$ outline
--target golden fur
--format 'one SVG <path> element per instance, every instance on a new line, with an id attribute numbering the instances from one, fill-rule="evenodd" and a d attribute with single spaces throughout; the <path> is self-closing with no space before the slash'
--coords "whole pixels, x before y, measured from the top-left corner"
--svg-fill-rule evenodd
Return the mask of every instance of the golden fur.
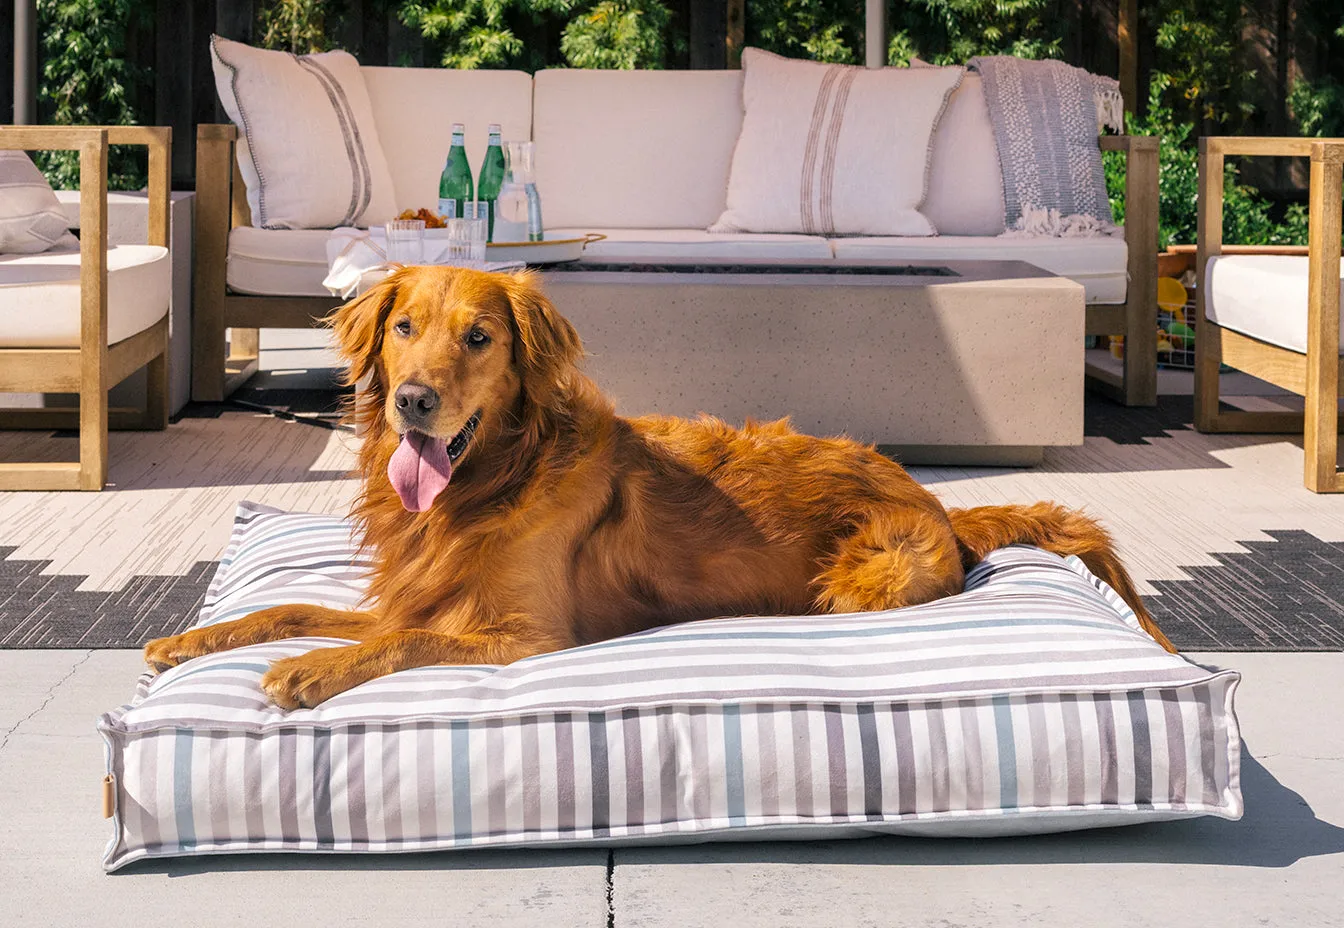
<path id="1" fill-rule="evenodd" d="M 367 612 L 346 612 L 310 606 L 285 606 L 149 643 L 144 652 L 149 665 L 162 670 L 199 654 L 297 635 L 330 635 L 359 642 L 277 661 L 262 684 L 282 708 L 310 706 L 377 676 L 430 663 L 500 663 L 673 622 L 744 613 L 781 615 L 890 609 L 960 593 L 966 569 L 995 547 L 1021 540 L 1082 559 L 1125 598 L 1157 641 L 1171 647 L 1150 619 L 1104 532 L 1094 521 L 1051 504 L 947 510 L 894 462 L 855 440 L 798 435 L 784 421 L 733 427 L 715 418 L 617 417 L 610 403 L 576 367 L 583 351 L 576 331 L 539 292 L 534 278 L 439 268 L 408 268 L 336 311 L 332 322 L 354 381 L 370 373 L 371 385 L 357 400 L 356 418 L 365 430 L 358 463 L 365 485 L 355 510 L 375 562 Z M 438 399 L 421 431 L 447 443 L 479 409 L 480 427 L 456 465 L 449 485 L 426 512 L 406 511 L 386 472 L 407 425 L 393 397 L 404 383 L 430 388 Z"/>

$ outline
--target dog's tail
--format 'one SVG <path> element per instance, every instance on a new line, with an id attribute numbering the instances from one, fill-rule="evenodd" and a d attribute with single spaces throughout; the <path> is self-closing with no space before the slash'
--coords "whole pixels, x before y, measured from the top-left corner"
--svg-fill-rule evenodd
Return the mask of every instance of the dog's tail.
<path id="1" fill-rule="evenodd" d="M 1090 571 L 1113 588 L 1134 611 L 1142 627 L 1163 647 L 1172 652 L 1177 651 L 1158 627 L 1144 606 L 1131 579 L 1118 558 L 1110 535 L 1093 519 L 1055 504 L 1042 502 L 1030 505 L 985 506 L 966 509 L 948 509 L 948 515 L 958 540 L 964 568 L 970 569 L 992 550 L 1013 543 L 1031 544 L 1062 556 L 1074 555 L 1080 558 Z"/>

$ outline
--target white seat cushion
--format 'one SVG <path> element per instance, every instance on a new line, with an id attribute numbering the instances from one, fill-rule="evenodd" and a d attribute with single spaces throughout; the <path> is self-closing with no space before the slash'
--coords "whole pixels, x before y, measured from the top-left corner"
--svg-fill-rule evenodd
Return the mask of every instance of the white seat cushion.
<path id="1" fill-rule="evenodd" d="M 55 348 L 80 346 L 81 311 L 80 258 L 79 250 L 57 250 L 28 255 L 0 256 L 0 347 Z M 108 340 L 111 345 L 145 330 L 167 315 L 171 290 L 171 260 L 166 247 L 145 245 L 118 245 L 108 249 Z"/>
<path id="2" fill-rule="evenodd" d="M 1083 284 L 1088 304 L 1121 304 L 1125 303 L 1127 284 L 1127 248 L 1122 236 L 1076 237 L 1039 237 L 955 236 L 944 235 L 935 237 L 860 237 L 831 239 L 835 258 L 861 260 L 902 260 L 916 262 L 955 260 L 1012 260 L 1023 261 Z"/>
<path id="3" fill-rule="evenodd" d="M 328 272 L 326 244 L 331 235 L 330 230 L 267 230 L 250 227 L 237 227 L 230 231 L 226 277 L 227 286 L 236 292 L 246 294 L 288 296 L 331 296 L 322 283 Z"/>
<path id="4" fill-rule="evenodd" d="M 1206 277 L 1209 297 L 1206 306 L 1207 317 L 1221 326 L 1271 344 L 1305 354 L 1307 350 L 1308 259 L 1304 256 L 1266 255 L 1222 255 L 1209 258 Z M 1341 319 L 1344 320 L 1344 295 L 1341 299 Z"/>
<path id="5" fill-rule="evenodd" d="M 713 233 L 700 229 L 596 229 L 583 227 L 571 229 L 548 229 L 547 237 L 578 237 L 591 231 L 607 235 L 605 240 L 589 244 L 584 251 L 585 257 L 604 258 L 756 258 L 832 260 L 831 244 L 823 237 L 797 234 Z"/>

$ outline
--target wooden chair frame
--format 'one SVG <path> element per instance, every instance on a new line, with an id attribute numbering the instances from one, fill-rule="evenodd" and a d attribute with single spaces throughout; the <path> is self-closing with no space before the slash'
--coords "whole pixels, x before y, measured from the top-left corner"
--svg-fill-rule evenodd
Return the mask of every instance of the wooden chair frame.
<path id="1" fill-rule="evenodd" d="M 245 190 L 236 162 L 237 127 L 226 124 L 198 126 L 195 216 L 195 288 L 193 314 L 193 400 L 219 402 L 255 372 L 259 328 L 308 328 L 343 301 L 331 297 L 255 296 L 228 293 L 226 281 L 228 238 L 231 228 L 252 224 Z M 1100 136 L 1102 150 L 1124 152 L 1128 165 L 1126 185 L 1127 299 L 1124 305 L 1094 305 L 1086 307 L 1086 334 L 1126 336 L 1124 376 L 1093 365 L 1086 366 L 1090 386 L 1130 406 L 1151 406 L 1156 404 L 1156 258 L 1158 242 L 1158 138 L 1143 136 Z M 225 330 L 232 329 L 227 357 Z"/>
<path id="2" fill-rule="evenodd" d="M 4 127 L 0 127 L 0 150 L 77 150 L 80 154 L 80 269 L 81 317 L 79 348 L 0 348 L 0 392 L 66 392 L 79 394 L 79 409 L 13 409 L 0 412 L 0 429 L 78 427 L 80 452 L 78 462 L 0 463 L 0 490 L 102 490 L 108 474 L 108 428 L 161 429 L 167 426 L 168 360 L 168 316 L 152 326 L 109 347 L 107 308 L 107 162 L 109 144 L 144 145 L 149 154 L 148 244 L 169 247 L 169 204 L 171 129 L 163 127 Z M 139 368 L 147 366 L 146 408 L 109 410 L 108 390 Z"/>
<path id="3" fill-rule="evenodd" d="M 1200 141 L 1199 174 L 1195 396 L 1195 427 L 1202 432 L 1271 433 L 1302 433 L 1304 437 L 1304 484 L 1313 492 L 1344 492 L 1344 480 L 1337 466 L 1339 381 L 1341 376 L 1339 319 L 1341 238 L 1341 170 L 1344 165 L 1344 141 L 1303 138 L 1207 137 Z M 1223 231 L 1224 164 L 1226 156 L 1310 157 L 1307 351 L 1305 355 L 1224 328 L 1207 319 L 1207 267 L 1209 259 L 1224 252 Z M 1219 369 L 1221 362 L 1305 397 L 1305 413 L 1220 410 Z"/>

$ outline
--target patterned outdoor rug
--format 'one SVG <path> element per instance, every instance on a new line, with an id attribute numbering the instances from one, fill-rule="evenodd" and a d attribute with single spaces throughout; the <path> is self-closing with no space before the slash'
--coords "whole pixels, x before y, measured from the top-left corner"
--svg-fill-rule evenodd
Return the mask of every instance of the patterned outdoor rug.
<path id="1" fill-rule="evenodd" d="M 1099 399 L 1088 399 L 1085 445 L 1052 452 L 1038 469 L 912 467 L 912 473 L 952 506 L 1052 499 L 1091 511 L 1112 529 L 1155 617 L 1177 645 L 1186 650 L 1344 650 L 1344 497 L 1316 496 L 1301 488 L 1301 441 L 1279 436 L 1203 436 L 1190 429 L 1190 397 L 1171 396 L 1151 410 L 1128 410 Z M 256 388 L 240 391 L 229 404 L 191 407 L 164 433 L 112 433 L 110 489 L 102 493 L 0 493 L 0 648 L 127 648 L 186 627 L 197 610 L 227 539 L 235 503 L 245 498 L 292 510 L 345 513 L 358 487 L 349 475 L 357 439 L 338 425 L 339 394 L 335 389 L 285 391 Z M 24 459 L 73 457 L 75 437 L 64 433 L 0 433 L 0 456 Z"/>

